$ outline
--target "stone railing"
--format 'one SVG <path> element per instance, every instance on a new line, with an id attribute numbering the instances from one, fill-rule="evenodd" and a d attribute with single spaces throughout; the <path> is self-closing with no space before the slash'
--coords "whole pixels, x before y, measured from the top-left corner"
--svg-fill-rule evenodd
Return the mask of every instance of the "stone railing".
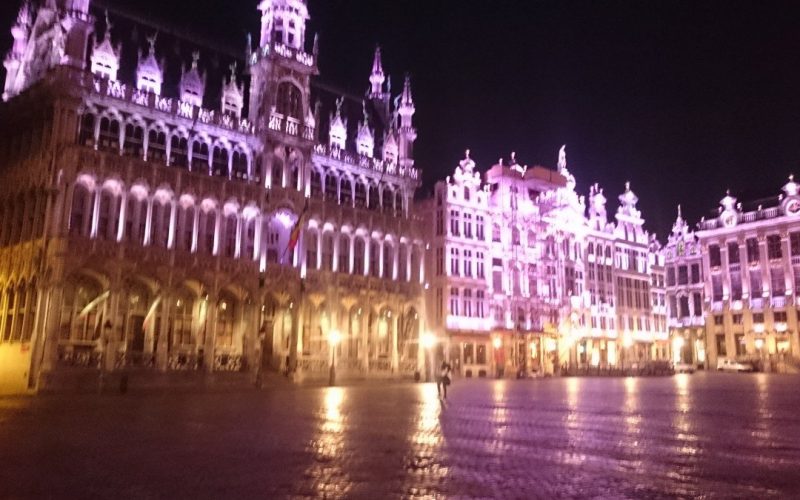
<path id="1" fill-rule="evenodd" d="M 307 357 L 303 357 L 298 359 L 298 367 L 300 371 L 307 372 L 322 372 L 328 369 L 328 363 L 326 359 L 318 358 Z"/>
<path id="2" fill-rule="evenodd" d="M 116 352 L 115 365 L 114 365 L 116 369 L 129 368 L 155 368 L 155 356 L 151 353 L 134 352 L 126 351 Z"/>
<path id="3" fill-rule="evenodd" d="M 214 371 L 223 372 L 237 372 L 242 371 L 245 367 L 244 359 L 242 355 L 238 354 L 219 353 L 214 356 Z"/>
<path id="4" fill-rule="evenodd" d="M 315 137 L 315 131 L 314 127 L 302 124 L 297 119 L 290 117 L 286 117 L 278 113 L 274 112 L 270 115 L 267 126 L 270 130 L 283 133 L 292 136 L 301 138 L 310 141 L 314 141 Z"/>
<path id="5" fill-rule="evenodd" d="M 362 155 L 358 155 L 335 147 L 331 147 L 324 144 L 317 144 L 314 149 L 314 153 L 321 156 L 346 163 L 350 165 L 358 166 L 378 172 L 378 173 L 417 180 L 420 180 L 419 171 L 412 167 L 407 167 L 399 166 L 397 163 L 384 161 L 376 158 L 372 158 Z"/>
<path id="6" fill-rule="evenodd" d="M 314 68 L 316 64 L 315 56 L 298 49 L 293 48 L 278 42 L 272 42 L 261 47 L 252 53 L 249 61 L 251 65 L 256 63 L 261 59 L 267 57 L 272 53 L 287 60 L 295 61 L 300 64 L 307 67 Z"/>
<path id="7" fill-rule="evenodd" d="M 379 358 L 377 359 L 369 359 L 369 370 L 379 372 L 391 372 L 391 360 L 387 358 Z"/>
<path id="8" fill-rule="evenodd" d="M 58 348 L 58 365 L 68 367 L 93 368 L 99 368 L 102 357 L 102 353 L 94 349 L 94 346 L 82 346 L 60 345 Z"/>
<path id="9" fill-rule="evenodd" d="M 415 373 L 418 369 L 418 365 L 416 360 L 401 360 L 398 367 L 400 373 L 411 374 Z"/>
<path id="10" fill-rule="evenodd" d="M 338 358 L 337 356 L 336 365 L 337 369 L 343 371 L 355 372 L 359 372 L 363 371 L 363 366 L 361 362 L 358 358 Z"/>
<path id="11" fill-rule="evenodd" d="M 195 353 L 179 353 L 170 353 L 168 360 L 168 369 L 174 371 L 193 371 L 199 369 L 201 365 L 201 358 Z"/>

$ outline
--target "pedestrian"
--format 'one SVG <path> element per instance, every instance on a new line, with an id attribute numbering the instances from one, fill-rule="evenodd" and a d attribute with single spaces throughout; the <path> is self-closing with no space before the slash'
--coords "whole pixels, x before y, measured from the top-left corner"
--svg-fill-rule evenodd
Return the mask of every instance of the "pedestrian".
<path id="1" fill-rule="evenodd" d="M 447 388 L 451 382 L 450 376 L 451 372 L 451 366 L 446 360 L 442 360 L 439 374 L 437 378 L 437 390 L 439 395 L 443 400 L 447 400 Z"/>

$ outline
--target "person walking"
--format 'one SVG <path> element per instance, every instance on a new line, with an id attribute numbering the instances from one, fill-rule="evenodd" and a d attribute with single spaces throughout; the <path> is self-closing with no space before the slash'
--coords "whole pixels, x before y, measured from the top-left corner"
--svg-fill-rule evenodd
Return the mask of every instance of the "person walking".
<path id="1" fill-rule="evenodd" d="M 446 360 L 442 360 L 439 373 L 437 379 L 437 390 L 440 398 L 446 401 L 447 397 L 447 388 L 451 382 L 450 374 L 452 369 L 450 364 L 448 364 Z"/>

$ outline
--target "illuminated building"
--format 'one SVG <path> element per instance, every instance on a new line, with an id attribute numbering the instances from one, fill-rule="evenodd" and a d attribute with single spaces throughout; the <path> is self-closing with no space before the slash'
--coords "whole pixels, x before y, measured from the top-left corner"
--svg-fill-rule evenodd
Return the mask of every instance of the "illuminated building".
<path id="1" fill-rule="evenodd" d="M 260 1 L 261 41 L 249 44 L 242 58 L 208 54 L 193 41 L 184 41 L 176 54 L 176 40 L 138 25 L 148 36 L 144 47 L 120 37 L 133 22 L 122 17 L 110 20 L 84 0 L 56 0 L 35 8 L 25 1 L 13 28 L 14 46 L 4 62 L 7 72 L 0 118 L 2 124 L 0 210 L 0 372 L 5 392 L 43 387 L 69 369 L 115 369 L 235 371 L 288 370 L 297 378 L 327 375 L 332 353 L 327 338 L 331 331 L 342 332 L 336 358 L 340 375 L 396 376 L 413 374 L 421 361 L 417 340 L 423 315 L 424 245 L 410 204 L 420 179 L 412 155 L 415 108 L 408 77 L 398 97 L 390 94 L 379 51 L 375 54 L 368 93 L 363 100 L 331 102 L 327 120 L 311 100 L 327 98 L 311 84 L 317 72 L 317 47 L 307 51 L 306 23 L 309 17 L 304 0 L 266 0 Z M 231 72 L 213 76 L 212 59 Z M 296 246 L 290 243 L 298 220 L 301 228 Z"/>
<path id="2" fill-rule="evenodd" d="M 575 179 L 567 168 L 565 148 L 561 148 L 557 172 L 541 167 L 520 167 L 513 153 L 508 167 L 501 161 L 481 177 L 469 155 L 461 161 L 453 176 L 435 186 L 434 199 L 425 202 L 421 209 L 429 221 L 431 279 L 428 294 L 428 321 L 443 340 L 450 357 L 465 375 L 492 376 L 503 370 L 506 375 L 523 372 L 545 374 L 558 372 L 562 366 L 571 369 L 604 369 L 642 366 L 649 361 L 668 359 L 663 255 L 657 242 L 644 229 L 635 194 L 626 186 L 614 222 L 608 222 L 603 192 L 597 185 L 591 187 L 588 214 L 584 199 L 575 192 Z"/>
<path id="3" fill-rule="evenodd" d="M 715 369 L 720 358 L 731 358 L 756 362 L 766 370 L 785 371 L 793 368 L 794 358 L 800 350 L 798 338 L 797 296 L 800 279 L 800 187 L 791 177 L 780 195 L 748 204 L 739 203 L 729 192 L 721 201 L 716 217 L 701 220 L 695 233 L 700 247 L 704 293 L 706 348 L 709 368 Z"/>

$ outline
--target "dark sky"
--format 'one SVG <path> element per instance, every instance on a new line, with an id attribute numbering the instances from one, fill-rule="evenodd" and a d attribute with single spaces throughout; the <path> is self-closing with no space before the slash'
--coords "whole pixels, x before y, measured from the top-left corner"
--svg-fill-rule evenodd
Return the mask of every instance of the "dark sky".
<path id="1" fill-rule="evenodd" d="M 685 216 L 693 223 L 715 206 L 727 187 L 743 200 L 777 194 L 789 172 L 800 172 L 800 11 L 797 2 L 731 1 L 601 1 L 309 0 L 312 19 L 310 30 L 320 33 L 322 79 L 356 94 L 365 91 L 375 43 L 383 46 L 385 69 L 392 74 L 397 92 L 405 70 L 413 74 L 419 134 L 416 160 L 425 173 L 425 189 L 451 172 L 468 146 L 482 171 L 514 150 L 522 164 L 554 166 L 559 146 L 566 142 L 570 166 L 584 195 L 590 183 L 601 182 L 614 206 L 626 180 L 631 180 L 649 227 L 663 238 L 675 217 L 675 204 L 683 203 Z M 258 31 L 257 0 L 115 0 L 154 17 L 183 25 L 210 39 L 241 46 L 245 31 Z M 15 0 L 0 2 L 0 25 L 9 28 L 16 9 Z M 3 36 L 0 48 L 7 50 L 11 35 Z"/>

